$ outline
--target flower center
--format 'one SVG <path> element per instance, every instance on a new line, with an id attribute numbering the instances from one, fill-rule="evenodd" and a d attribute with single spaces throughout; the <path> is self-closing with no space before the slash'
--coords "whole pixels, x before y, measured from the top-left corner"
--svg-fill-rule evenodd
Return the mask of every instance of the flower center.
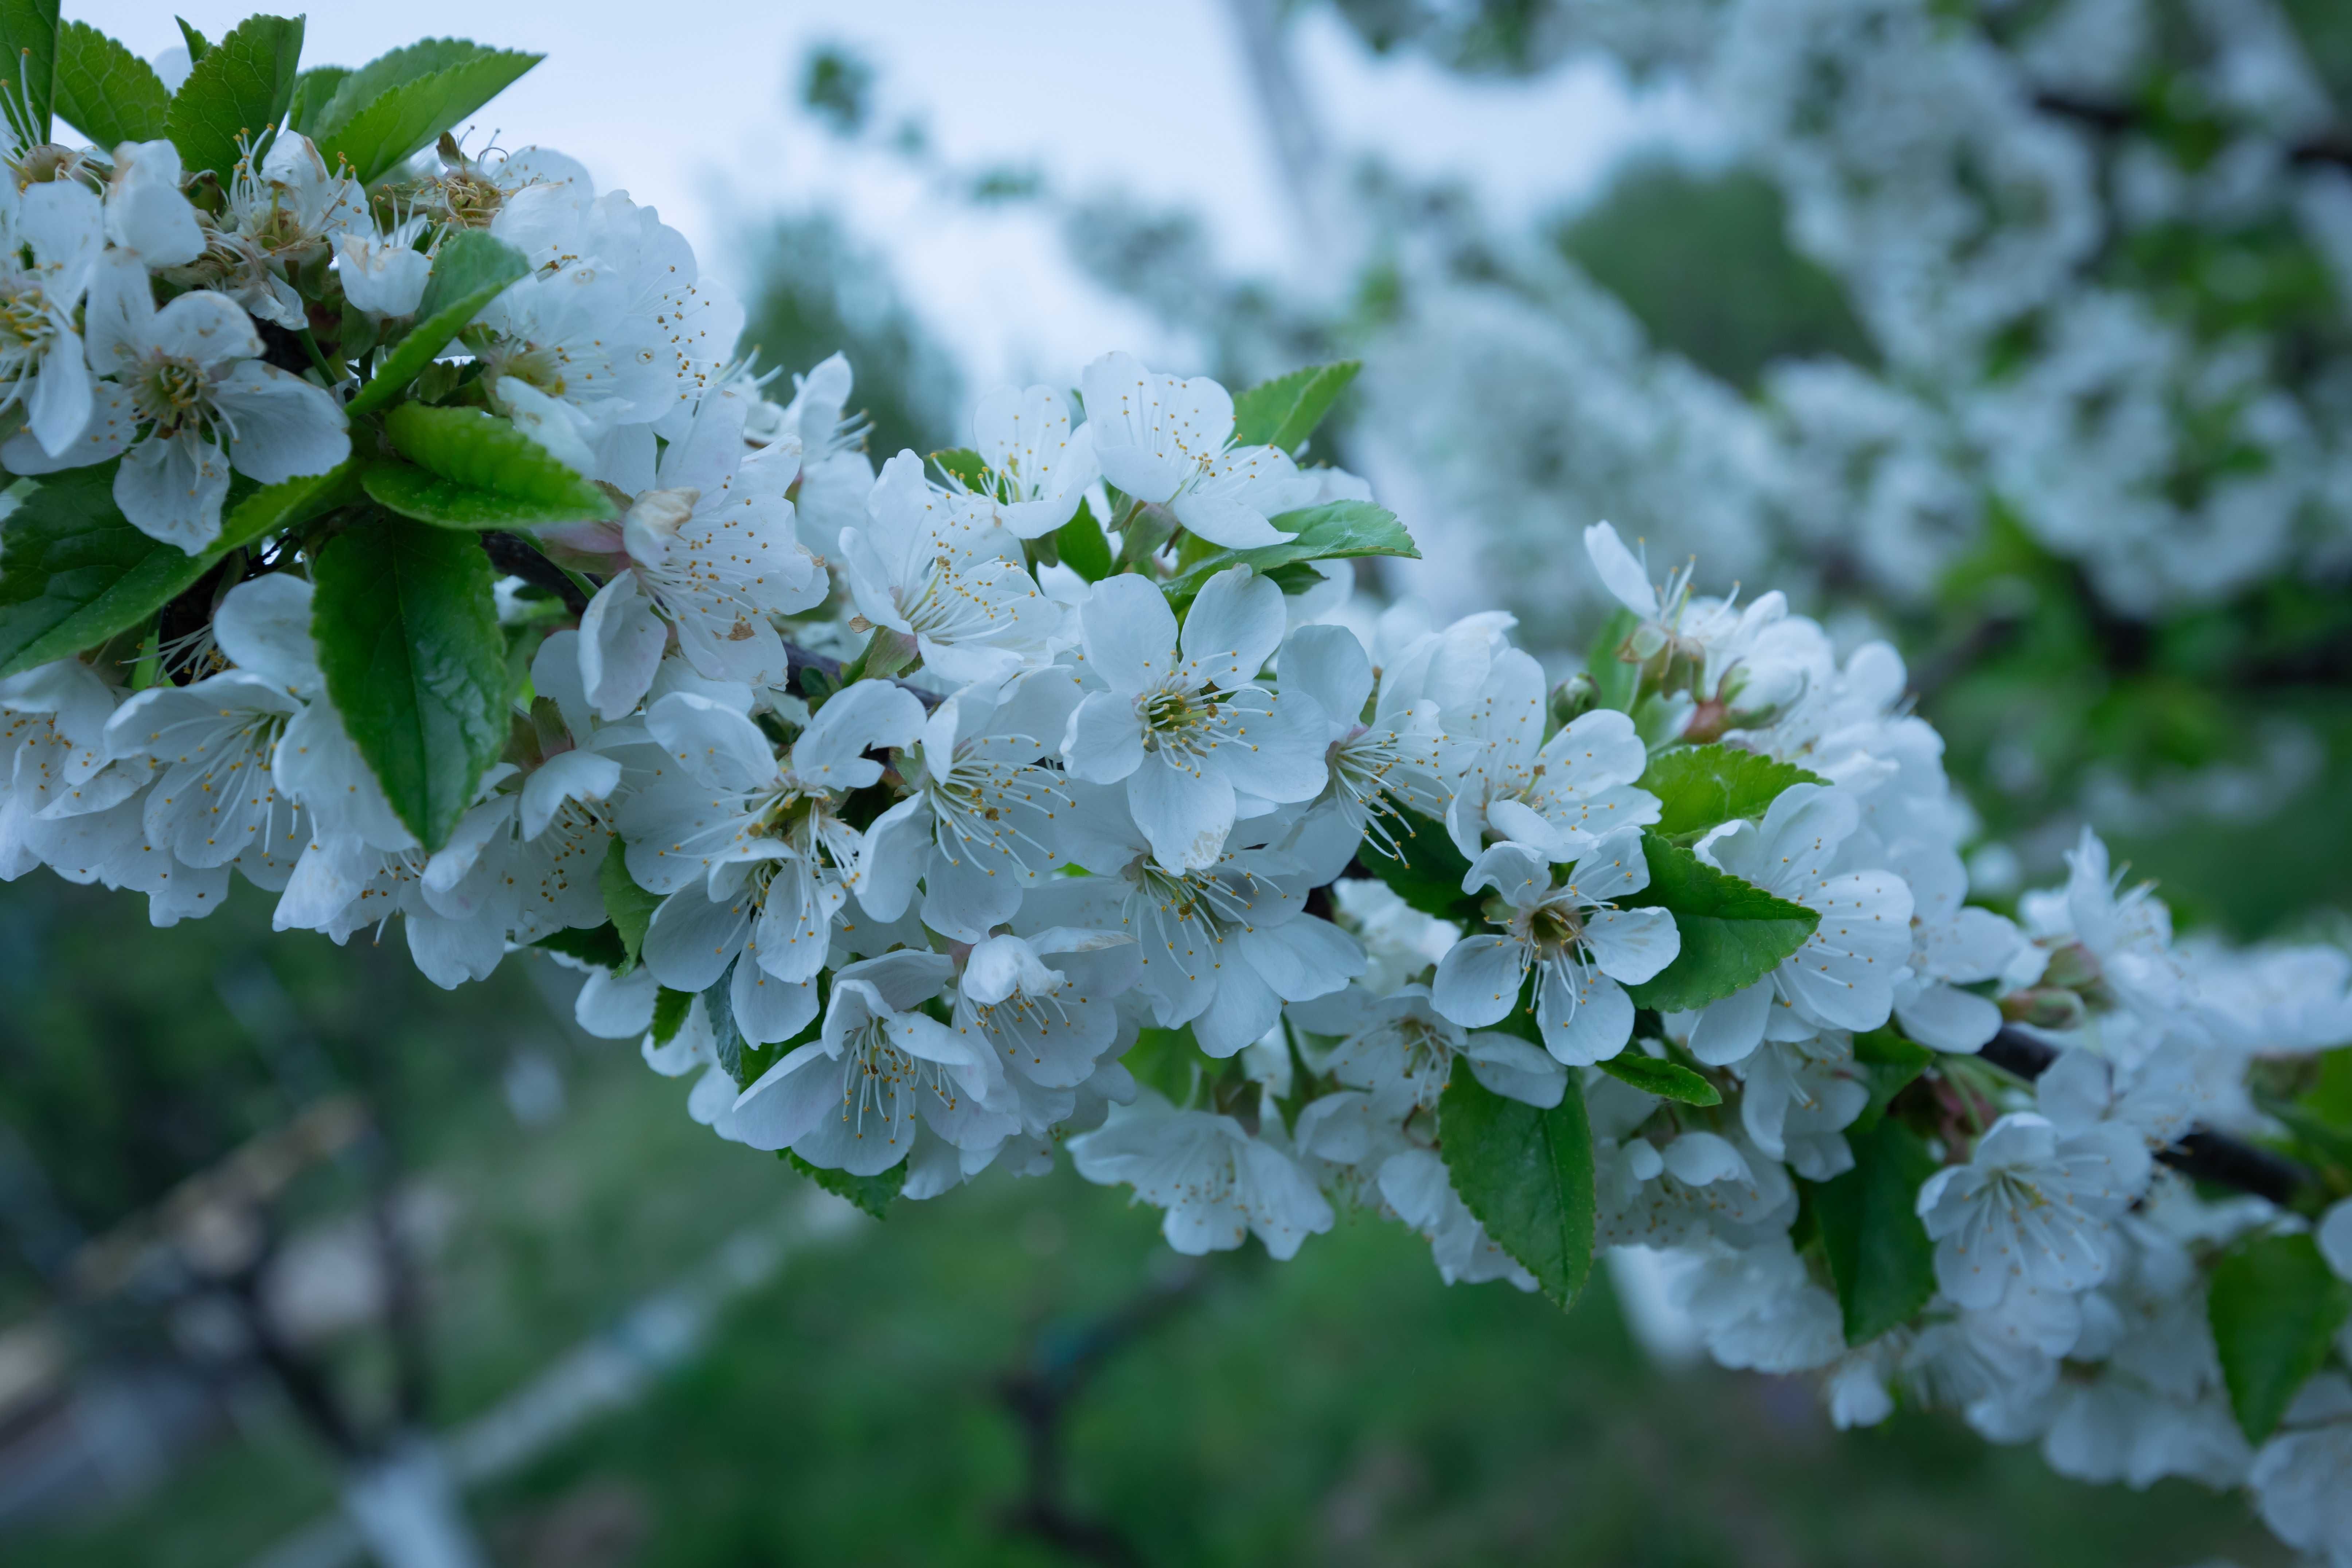
<path id="1" fill-rule="evenodd" d="M 56 328 L 40 286 L 29 279 L 19 279 L 0 299 L 0 366 L 6 367 L 0 374 L 18 374 L 28 361 L 38 359 L 56 334 Z"/>
<path id="2" fill-rule="evenodd" d="M 521 380 L 553 397 L 561 398 L 565 395 L 570 367 L 569 358 L 559 346 L 530 344 L 499 355 L 496 368 L 499 374 Z"/>
<path id="3" fill-rule="evenodd" d="M 1217 705 L 1202 692 L 1171 686 L 1161 688 L 1138 698 L 1135 705 L 1143 731 L 1143 744 L 1148 751 L 1160 751 L 1197 758 L 1216 747 L 1215 725 L 1219 717 Z"/>
<path id="4" fill-rule="evenodd" d="M 1581 939 L 1582 924 L 1577 912 L 1568 905 L 1549 903 L 1538 907 L 1528 915 L 1527 939 L 1541 957 L 1549 959 L 1570 956 Z"/>
<path id="5" fill-rule="evenodd" d="M 451 172 L 438 181 L 444 204 L 452 222 L 464 226 L 487 228 L 502 206 L 504 194 L 492 183 L 468 172 Z"/>
<path id="6" fill-rule="evenodd" d="M 142 419 L 153 422 L 157 437 L 167 439 L 191 428 L 203 433 L 213 421 L 211 382 L 205 370 L 193 360 L 160 355 L 150 362 L 143 374 L 131 383 L 132 401 Z"/>

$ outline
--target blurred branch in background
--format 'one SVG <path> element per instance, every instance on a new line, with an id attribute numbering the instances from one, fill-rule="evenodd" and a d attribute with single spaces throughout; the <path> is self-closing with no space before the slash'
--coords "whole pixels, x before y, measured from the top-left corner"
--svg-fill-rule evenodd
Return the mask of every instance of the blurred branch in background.
<path id="1" fill-rule="evenodd" d="M 1206 1289 L 1218 1268 L 1210 1259 L 1192 1258 L 1160 1269 L 1155 1278 L 1128 1300 L 1097 1317 L 1076 1321 L 1049 1321 L 1033 1333 L 1021 1363 L 997 1380 L 996 1395 L 1022 1430 L 1024 1480 L 1022 1499 L 1006 1512 L 1007 1528 L 1060 1549 L 1076 1559 L 1118 1568 L 1142 1561 L 1131 1544 L 1112 1525 L 1077 1513 L 1067 1496 L 1066 1454 L 1067 1425 L 1074 1405 L 1110 1360 L 1135 1346 Z M 1238 1259 L 1231 1259 L 1222 1272 L 1232 1273 Z"/>

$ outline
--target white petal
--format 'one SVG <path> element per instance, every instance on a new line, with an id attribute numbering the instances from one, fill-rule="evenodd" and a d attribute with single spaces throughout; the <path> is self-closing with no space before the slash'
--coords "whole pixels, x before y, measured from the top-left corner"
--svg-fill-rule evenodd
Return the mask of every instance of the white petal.
<path id="1" fill-rule="evenodd" d="M 1144 761 L 1143 733 L 1133 699 L 1112 690 L 1088 693 L 1071 715 L 1060 749 L 1070 773 L 1077 779 L 1098 784 L 1114 784 L 1134 773 Z"/>
<path id="2" fill-rule="evenodd" d="M 1234 792 L 1221 773 L 1200 773 L 1171 761 L 1163 752 L 1148 753 L 1125 784 L 1129 808 L 1161 865 L 1176 870 L 1201 870 L 1215 865 L 1235 820 Z"/>
<path id="3" fill-rule="evenodd" d="M 1217 573 L 1204 584 L 1187 614 L 1181 634 L 1181 651 L 1188 667 L 1188 685 L 1209 685 L 1230 690 L 1252 683 L 1281 642 L 1286 618 L 1281 592 L 1270 580 L 1258 576 L 1244 564 Z"/>
<path id="4" fill-rule="evenodd" d="M 229 466 L 220 447 L 205 443 L 192 429 L 169 438 L 148 437 L 132 447 L 123 459 L 112 484 L 112 495 L 127 519 L 146 534 L 194 555 L 211 544 L 220 532 L 222 506 L 229 485 Z"/>
<path id="5" fill-rule="evenodd" d="M 605 800 L 619 784 L 623 771 L 619 761 L 597 752 L 577 749 L 556 753 L 530 773 L 521 791 L 520 821 L 525 840 L 537 839 L 566 801 L 596 802 Z"/>
<path id="6" fill-rule="evenodd" d="M 1772 985 L 1768 978 L 1708 1005 L 1701 1011 L 1689 1037 L 1689 1048 L 1701 1062 L 1710 1066 L 1725 1066 L 1748 1058 L 1762 1042 L 1766 1022 L 1775 998 Z"/>
<path id="7" fill-rule="evenodd" d="M 658 699 L 647 710 L 645 725 L 655 740 L 695 778 L 717 789 L 745 792 L 772 783 L 778 775 L 773 749 L 766 735 L 746 716 L 721 703 L 681 690 Z"/>
<path id="8" fill-rule="evenodd" d="M 1079 616 L 1087 660 L 1096 675 L 1116 693 L 1130 695 L 1156 687 L 1170 674 L 1176 652 L 1179 629 L 1160 589 L 1143 577 L 1129 573 L 1098 584 Z"/>
<path id="9" fill-rule="evenodd" d="M 1440 962 L 1432 984 L 1431 1005 L 1442 1016 L 1470 1027 L 1490 1025 L 1505 1017 L 1517 1004 L 1528 962 L 1528 949 L 1499 936 L 1473 936 L 1457 942 Z"/>
<path id="10" fill-rule="evenodd" d="M 597 715 L 610 722 L 634 712 L 649 689 L 667 640 L 667 631 L 643 593 L 635 572 L 622 570 L 596 592 L 582 618 L 577 647 L 581 683 Z"/>
<path id="11" fill-rule="evenodd" d="M 209 290 L 195 290 L 180 295 L 158 310 L 149 329 L 144 347 L 151 353 L 194 361 L 208 369 L 259 355 L 263 343 L 246 311 L 226 295 Z"/>
<path id="12" fill-rule="evenodd" d="M 1637 984 L 1652 979 L 1675 959 L 1680 950 L 1680 934 L 1670 912 L 1661 908 L 1629 910 L 1593 910 L 1585 918 L 1584 939 L 1601 972 L 1623 983 Z"/>
<path id="13" fill-rule="evenodd" d="M 351 445 L 345 416 L 330 393 L 274 366 L 249 360 L 237 365 L 215 391 L 216 401 L 234 422 L 230 455 L 233 466 L 266 486 L 297 477 L 325 474 L 350 457 Z"/>
<path id="14" fill-rule="evenodd" d="M 1604 521 L 1587 526 L 1583 536 L 1586 553 L 1603 584 L 1622 605 L 1647 618 L 1659 614 L 1658 595 L 1643 567 L 1623 544 L 1612 525 Z"/>

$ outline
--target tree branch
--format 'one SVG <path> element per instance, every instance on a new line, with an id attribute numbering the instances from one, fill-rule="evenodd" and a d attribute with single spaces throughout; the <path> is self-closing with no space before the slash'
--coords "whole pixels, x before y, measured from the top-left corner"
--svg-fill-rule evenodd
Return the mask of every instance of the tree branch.
<path id="1" fill-rule="evenodd" d="M 2145 128 L 2148 118 L 2145 111 L 2132 105 L 2101 102 L 2058 92 L 2041 92 L 2033 100 L 2035 108 L 2045 113 L 2081 123 L 2105 134 L 2114 135 Z M 2284 152 L 2288 163 L 2298 165 L 2319 164 L 2352 168 L 2352 142 L 2335 133 L 2288 144 Z"/>
<path id="2" fill-rule="evenodd" d="M 2158 1160 L 2195 1180 L 2210 1182 L 2257 1195 L 2287 1208 L 2316 1178 L 2302 1165 L 2273 1152 L 2220 1132 L 2195 1127 L 2156 1155 Z M 2057 1049 L 2013 1027 L 2003 1027 L 1979 1053 L 1981 1059 L 2029 1081 L 2038 1079 L 2057 1058 Z"/>

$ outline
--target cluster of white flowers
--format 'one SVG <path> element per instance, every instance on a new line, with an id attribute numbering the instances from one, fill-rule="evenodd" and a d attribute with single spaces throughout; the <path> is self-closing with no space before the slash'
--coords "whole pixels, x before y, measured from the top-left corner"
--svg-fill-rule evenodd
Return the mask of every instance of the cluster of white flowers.
<path id="1" fill-rule="evenodd" d="M 238 473 L 270 485 L 365 464 L 322 513 L 266 512 L 193 633 L 124 616 L 98 645 L 0 679 L 0 877 L 34 868 L 145 892 L 158 924 L 217 908 L 232 870 L 278 895 L 277 925 L 345 938 L 399 921 L 422 972 L 452 987 L 533 946 L 589 970 L 576 1016 L 693 1086 L 693 1116 L 870 1203 L 939 1195 L 992 1166 L 1129 1185 L 1186 1253 L 1261 1244 L 1287 1258 L 1349 1207 L 1394 1217 L 1427 1238 L 1443 1276 L 1574 1296 L 1600 1247 L 1659 1253 L 1719 1361 L 1777 1372 L 1820 1369 L 1841 1423 L 1875 1422 L 1902 1396 L 1955 1406 L 1997 1440 L 2033 1439 L 2069 1475 L 2245 1484 L 2288 1542 L 2352 1562 L 2352 1406 L 2337 1276 L 2352 1278 L 2352 1204 L 2323 1185 L 2217 1200 L 2169 1168 L 2188 1138 L 2279 1131 L 2252 1083 L 2352 1037 L 2352 964 L 2338 952 L 2177 945 L 2161 903 L 2119 883 L 2088 836 L 2063 890 L 2027 897 L 2015 921 L 1967 901 L 1969 817 L 1886 645 L 1845 651 L 1772 592 L 1740 605 L 1654 578 L 1606 523 L 1582 540 L 1620 633 L 1582 675 L 1555 689 L 1498 612 L 1432 626 L 1408 606 L 1351 618 L 1344 557 L 1412 548 L 1360 479 L 1294 458 L 1339 384 L 1312 372 L 1242 395 L 1106 354 L 1076 389 L 1003 390 L 980 405 L 971 449 L 871 465 L 845 424 L 850 368 L 827 361 L 780 407 L 726 358 L 741 317 L 657 216 L 540 151 L 413 168 L 394 208 L 289 128 L 215 207 L 190 203 L 171 142 L 63 154 L 5 210 L 22 431 L 0 458 L 27 476 L 110 459 L 121 519 L 173 546 L 215 541 Z M 465 728 L 459 633 L 392 718 L 348 700 L 357 668 L 438 648 L 351 650 L 326 606 L 333 554 L 353 538 L 447 541 L 456 526 L 521 529 L 536 577 L 500 584 L 509 671 L 465 797 L 441 820 L 390 728 Z M 311 318 L 330 276 L 349 309 L 395 340 L 471 231 L 486 230 L 518 269 L 415 363 L 414 398 L 317 356 Z M 2250 1333 L 2251 1352 L 2208 1326 L 2284 1300 L 2305 1331 Z M 2015 1039 L 2054 1058 L 2036 1081 L 1977 1054 Z M 267 327 L 317 358 L 317 380 L 262 361 Z"/>
<path id="2" fill-rule="evenodd" d="M 2329 335 L 2352 297 L 2352 174 L 2309 146 L 2342 147 L 2341 119 L 2278 7 L 2264 0 L 2173 7 L 2141 0 L 1951 8 L 1923 0 L 1738 0 L 1665 8 L 1563 0 L 1535 9 L 1552 34 L 1642 63 L 1670 59 L 1714 112 L 1735 158 L 1769 176 L 1787 201 L 1791 241 L 1843 283 L 1880 363 L 1796 359 L 1769 367 L 1752 401 L 1672 355 L 1644 352 L 1631 321 L 1539 245 L 1485 245 L 1488 265 L 1466 281 L 1433 268 L 1413 281 L 1396 326 L 1366 344 L 1372 431 L 1436 518 L 1475 521 L 1524 614 L 1547 621 L 1588 590 L 1545 544 L 1613 484 L 1610 514 L 1645 537 L 1748 574 L 1765 564 L 1791 587 L 1817 583 L 1824 564 L 1900 604 L 1920 602 L 2001 509 L 2054 554 L 2079 563 L 2107 604 L 2134 617 L 2220 601 L 2280 572 L 2341 571 L 2352 555 L 2344 366 Z M 1425 388 L 1467 383 L 1473 400 L 1431 398 Z"/>

